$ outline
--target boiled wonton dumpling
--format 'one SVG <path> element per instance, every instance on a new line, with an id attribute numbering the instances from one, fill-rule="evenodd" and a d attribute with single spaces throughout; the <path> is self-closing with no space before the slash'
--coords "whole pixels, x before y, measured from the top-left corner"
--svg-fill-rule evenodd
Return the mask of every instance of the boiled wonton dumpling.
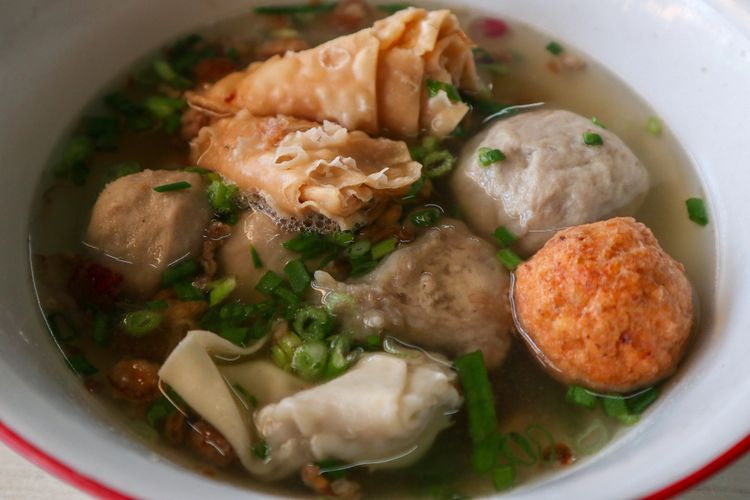
<path id="1" fill-rule="evenodd" d="M 479 84 L 471 49 L 473 44 L 461 29 L 456 16 L 448 10 L 427 11 L 423 9 L 407 8 L 379 21 L 371 27 L 350 35 L 340 37 L 308 50 L 276 56 L 264 62 L 251 64 L 246 70 L 230 74 L 204 91 L 189 93 L 188 100 L 193 107 L 220 115 L 234 114 L 243 108 L 260 117 L 281 114 L 317 121 L 331 120 L 350 130 L 361 130 L 371 134 L 386 130 L 401 136 L 415 136 L 423 128 L 433 135 L 445 136 L 455 128 L 469 109 L 463 102 L 452 102 L 443 90 L 430 97 L 427 88 L 427 80 L 443 82 L 468 90 L 478 90 Z"/>
<path id="2" fill-rule="evenodd" d="M 210 332 L 192 330 L 171 354 L 158 374 L 204 419 L 224 435 L 247 470 L 261 479 L 276 479 L 295 473 L 304 465 L 326 459 L 334 459 L 349 464 L 367 463 L 383 467 L 409 465 L 428 449 L 438 432 L 450 425 L 450 416 L 463 403 L 456 387 L 456 376 L 448 364 L 441 364 L 414 350 L 398 354 L 374 353 L 365 355 L 342 376 L 306 390 L 303 382 L 265 361 L 249 361 L 217 365 L 213 359 L 232 360 L 252 354 L 262 346 L 262 342 L 250 348 L 241 348 Z M 254 422 L 248 409 L 240 406 L 229 385 L 238 383 L 257 398 L 261 408 L 255 415 Z M 252 454 L 252 444 L 264 440 L 270 446 L 270 460 L 263 460 Z"/>
<path id="3" fill-rule="evenodd" d="M 337 223 L 340 228 L 347 229 L 369 222 L 374 211 L 367 211 L 393 195 L 401 193 L 421 176 L 421 164 L 412 160 L 405 143 L 382 138 L 374 139 L 359 131 L 351 132 L 332 122 L 317 123 L 284 116 L 258 118 L 243 110 L 234 116 L 220 120 L 210 126 L 203 128 L 191 144 L 192 162 L 219 173 L 249 195 L 258 194 L 279 217 L 301 219 L 320 214 Z"/>

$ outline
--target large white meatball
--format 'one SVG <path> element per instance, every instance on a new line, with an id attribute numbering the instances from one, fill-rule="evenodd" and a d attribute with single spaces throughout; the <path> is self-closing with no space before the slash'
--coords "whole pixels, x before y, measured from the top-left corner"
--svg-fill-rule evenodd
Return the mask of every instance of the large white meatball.
<path id="1" fill-rule="evenodd" d="M 160 286 L 163 273 L 170 264 L 181 259 L 195 257 L 200 253 L 204 230 L 211 218 L 211 211 L 205 192 L 205 183 L 199 174 L 180 171 L 158 170 L 146 170 L 117 179 L 108 184 L 99 196 L 94 206 L 87 231 L 85 241 L 99 262 L 123 275 L 122 292 L 131 297 L 144 299 L 154 294 Z M 186 189 L 164 192 L 155 192 L 154 187 L 184 181 L 191 185 Z"/>
<path id="2" fill-rule="evenodd" d="M 504 226 L 521 238 L 517 249 L 524 254 L 531 254 L 540 248 L 557 230 L 618 215 L 630 215 L 636 209 L 649 185 L 648 173 L 633 153 L 615 134 L 594 124 L 588 119 L 565 110 L 544 110 L 526 113 L 492 124 L 466 145 L 451 182 L 454 195 L 468 223 L 480 234 L 489 235 L 499 226 Z M 507 159 L 484 166 L 479 161 L 479 148 L 499 149 Z M 587 145 L 584 141 L 584 133 L 598 134 L 603 142 L 599 145 Z"/>

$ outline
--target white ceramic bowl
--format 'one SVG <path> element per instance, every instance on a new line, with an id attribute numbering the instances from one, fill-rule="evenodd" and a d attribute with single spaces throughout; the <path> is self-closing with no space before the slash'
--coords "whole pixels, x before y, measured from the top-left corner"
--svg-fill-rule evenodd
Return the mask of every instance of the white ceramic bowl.
<path id="1" fill-rule="evenodd" d="M 623 498 L 672 493 L 695 482 L 741 453 L 750 443 L 750 345 L 750 204 L 750 143 L 746 119 L 750 114 L 750 4 L 731 0 L 508 0 L 494 3 L 478 0 L 455 0 L 454 4 L 478 5 L 527 22 L 584 51 L 607 66 L 649 102 L 670 127 L 699 170 L 710 204 L 711 223 L 717 237 L 716 289 L 699 346 L 673 387 L 633 430 L 591 460 L 544 481 L 512 491 L 515 498 Z M 74 115 L 112 76 L 170 38 L 206 23 L 250 8 L 247 0 L 164 1 L 136 0 L 4 0 L 0 26 L 0 144 L 3 179 L 0 185 L 0 225 L 3 244 L 0 277 L 0 432 L 10 444 L 59 475 L 100 496 L 121 495 L 151 498 L 248 498 L 248 492 L 196 475 L 154 454 L 128 438 L 115 421 L 67 369 L 41 322 L 30 280 L 27 243 L 29 206 L 41 171 Z"/>

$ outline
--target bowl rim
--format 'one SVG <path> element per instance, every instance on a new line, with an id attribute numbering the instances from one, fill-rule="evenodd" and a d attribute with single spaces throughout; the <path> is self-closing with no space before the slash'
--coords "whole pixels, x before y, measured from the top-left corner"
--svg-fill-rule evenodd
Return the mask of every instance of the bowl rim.
<path id="1" fill-rule="evenodd" d="M 88 476 L 78 471 L 27 440 L 5 424 L 0 419 L 0 440 L 16 453 L 53 476 L 74 487 L 81 491 L 91 494 L 98 498 L 118 500 L 128 500 L 132 497 L 120 492 L 101 481 Z M 750 451 L 750 433 L 729 448 L 697 469 L 670 484 L 643 497 L 644 500 L 658 500 L 671 498 L 697 485 L 713 476 L 736 461 Z"/>

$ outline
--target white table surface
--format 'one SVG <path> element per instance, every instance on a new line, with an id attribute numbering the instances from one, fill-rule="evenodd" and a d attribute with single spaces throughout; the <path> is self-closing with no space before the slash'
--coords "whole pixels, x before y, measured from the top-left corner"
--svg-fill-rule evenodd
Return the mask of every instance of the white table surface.
<path id="1" fill-rule="evenodd" d="M 47 500 L 86 500 L 90 497 L 48 474 L 19 456 L 2 444 L 0 444 L 0 499 Z M 686 500 L 737 500 L 750 498 L 750 455 L 748 455 L 702 484 L 679 498 Z"/>

